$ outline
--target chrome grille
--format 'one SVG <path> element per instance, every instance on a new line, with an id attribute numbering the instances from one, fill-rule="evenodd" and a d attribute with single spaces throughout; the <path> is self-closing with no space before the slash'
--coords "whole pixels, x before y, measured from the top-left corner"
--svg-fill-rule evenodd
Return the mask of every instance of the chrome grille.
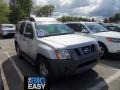
<path id="1" fill-rule="evenodd" d="M 88 56 L 94 54 L 96 51 L 96 47 L 93 43 L 92 45 L 90 45 L 82 47 L 76 48 L 69 50 L 70 54 L 73 59 L 84 58 L 86 56 Z"/>

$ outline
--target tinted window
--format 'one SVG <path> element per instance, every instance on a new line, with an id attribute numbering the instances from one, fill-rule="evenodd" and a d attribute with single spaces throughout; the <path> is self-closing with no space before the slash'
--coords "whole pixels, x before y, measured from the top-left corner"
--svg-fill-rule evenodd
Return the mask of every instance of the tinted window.
<path id="1" fill-rule="evenodd" d="M 80 24 L 78 24 L 78 29 L 79 27 L 82 32 L 83 29 L 87 30 L 87 29 L 84 25 Z"/>
<path id="2" fill-rule="evenodd" d="M 76 32 L 81 32 L 83 28 L 84 29 L 87 29 L 81 24 L 65 24 L 74 30 Z"/>
<path id="3" fill-rule="evenodd" d="M 27 24 L 25 32 L 25 34 L 28 34 L 23 36 L 30 38 L 31 39 L 33 39 L 33 29 L 31 24 Z M 28 37 L 28 35 L 29 35 L 29 36 Z"/>
<path id="4" fill-rule="evenodd" d="M 21 23 L 19 31 L 20 34 L 23 35 L 26 22 L 22 22 L 24 23 Z"/>

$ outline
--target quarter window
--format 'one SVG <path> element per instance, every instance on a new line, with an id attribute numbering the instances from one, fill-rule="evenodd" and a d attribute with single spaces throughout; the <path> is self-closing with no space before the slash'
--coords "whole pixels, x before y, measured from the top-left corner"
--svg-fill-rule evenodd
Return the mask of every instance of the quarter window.
<path id="1" fill-rule="evenodd" d="M 22 36 L 23 35 L 25 26 L 26 23 L 24 22 L 22 22 L 20 26 L 19 32 Z"/>

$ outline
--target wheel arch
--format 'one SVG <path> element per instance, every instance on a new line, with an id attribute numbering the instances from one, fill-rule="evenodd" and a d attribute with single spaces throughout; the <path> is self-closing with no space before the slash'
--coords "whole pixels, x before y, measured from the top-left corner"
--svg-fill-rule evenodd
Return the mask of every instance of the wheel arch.
<path id="1" fill-rule="evenodd" d="M 98 44 L 100 44 L 104 46 L 109 53 L 109 51 L 107 47 L 103 42 L 99 41 L 98 40 Z"/>
<path id="2" fill-rule="evenodd" d="M 14 41 L 15 45 L 18 45 L 18 42 L 16 40 Z"/>
<path id="3" fill-rule="evenodd" d="M 40 57 L 47 58 L 45 56 L 39 53 L 36 55 L 36 65 Z"/>

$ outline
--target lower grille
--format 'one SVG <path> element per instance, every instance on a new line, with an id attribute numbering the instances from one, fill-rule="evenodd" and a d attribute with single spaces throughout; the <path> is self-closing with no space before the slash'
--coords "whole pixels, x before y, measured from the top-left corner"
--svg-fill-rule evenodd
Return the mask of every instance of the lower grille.
<path id="1" fill-rule="evenodd" d="M 90 64 L 95 63 L 98 61 L 96 60 L 92 60 L 94 61 L 90 61 L 83 64 L 81 64 L 77 67 L 80 68 Z"/>

